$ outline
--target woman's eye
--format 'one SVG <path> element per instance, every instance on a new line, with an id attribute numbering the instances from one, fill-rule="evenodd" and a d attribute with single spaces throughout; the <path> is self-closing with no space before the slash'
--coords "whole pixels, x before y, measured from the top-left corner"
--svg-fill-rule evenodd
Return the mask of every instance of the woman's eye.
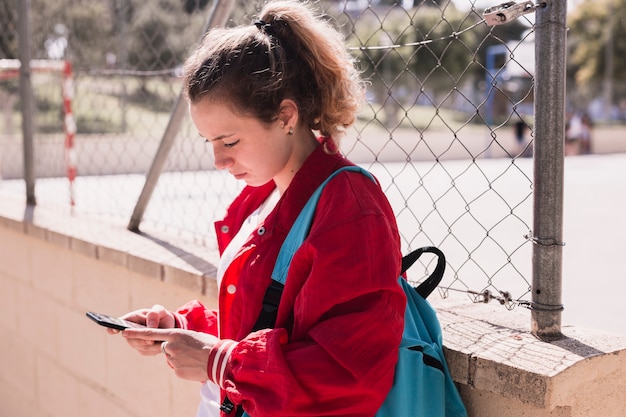
<path id="1" fill-rule="evenodd" d="M 225 147 L 230 148 L 231 148 L 238 144 L 239 142 L 239 140 L 235 140 L 237 141 L 227 143 L 225 142 L 223 143 Z"/>

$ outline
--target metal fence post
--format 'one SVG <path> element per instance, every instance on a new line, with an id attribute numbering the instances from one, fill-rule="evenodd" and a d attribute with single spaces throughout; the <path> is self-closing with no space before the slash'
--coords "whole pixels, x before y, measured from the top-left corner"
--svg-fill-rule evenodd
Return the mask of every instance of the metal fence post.
<path id="1" fill-rule="evenodd" d="M 181 92 L 178 97 L 171 113 L 170 119 L 163 136 L 156 155 L 148 172 L 147 178 L 132 215 L 127 228 L 133 231 L 138 231 L 139 227 L 147 206 L 166 161 L 168 155 L 174 143 L 175 138 L 184 117 L 187 111 L 186 101 Z M 233 0 L 227 0 L 223 1 L 217 1 L 210 14 L 202 34 L 212 27 L 217 27 L 225 25 L 232 11 L 235 1 Z"/>
<path id="2" fill-rule="evenodd" d="M 552 0 L 545 3 L 537 10 L 535 34 L 535 91 L 534 187 L 533 252 L 532 261 L 533 265 L 531 331 L 538 338 L 544 340 L 553 340 L 561 338 L 562 284 L 563 184 L 564 170 L 565 98 L 566 36 L 566 18 L 567 0 Z"/>
<path id="3" fill-rule="evenodd" d="M 19 48 L 20 70 L 20 90 L 22 121 L 24 169 L 24 176 L 26 187 L 26 201 L 28 205 L 36 205 L 35 188 L 34 157 L 34 147 L 33 143 L 34 129 L 33 121 L 34 101 L 32 87 L 31 72 L 30 61 L 31 63 L 30 20 L 29 12 L 31 4 L 30 0 L 23 0 L 18 2 L 18 28 Z"/>

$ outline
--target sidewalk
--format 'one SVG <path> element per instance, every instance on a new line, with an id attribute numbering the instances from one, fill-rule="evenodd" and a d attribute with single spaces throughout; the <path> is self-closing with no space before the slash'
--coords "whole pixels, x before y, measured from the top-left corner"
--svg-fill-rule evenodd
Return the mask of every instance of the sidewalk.
<path id="1" fill-rule="evenodd" d="M 563 316 L 564 323 L 574 324 L 584 327 L 601 329 L 626 334 L 623 306 L 626 295 L 626 245 L 623 240 L 626 235 L 626 154 L 592 155 L 566 158 L 565 166 L 564 225 L 564 235 L 563 298 L 565 309 Z"/>

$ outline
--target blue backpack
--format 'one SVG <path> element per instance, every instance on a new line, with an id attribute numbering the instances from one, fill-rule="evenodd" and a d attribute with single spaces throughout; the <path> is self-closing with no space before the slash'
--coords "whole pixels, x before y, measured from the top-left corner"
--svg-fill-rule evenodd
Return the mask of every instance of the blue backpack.
<path id="1" fill-rule="evenodd" d="M 402 258 L 402 274 L 425 252 L 433 253 L 438 257 L 436 269 L 431 276 L 414 289 L 401 275 L 397 280 L 407 296 L 404 331 L 399 350 L 393 386 L 375 417 L 467 417 L 467 412 L 449 372 L 442 349 L 442 331 L 434 309 L 425 299 L 437 286 L 442 279 L 445 268 L 445 258 L 442 252 L 434 247 L 423 247 L 411 252 Z M 314 192 L 297 218 L 282 246 L 272 276 L 272 283 L 266 292 L 263 309 L 260 314 L 254 329 L 270 328 L 274 326 L 279 302 L 292 258 L 308 234 L 319 198 L 325 185 L 337 174 L 344 171 L 360 172 L 375 181 L 369 172 L 357 166 L 347 166 L 339 169 L 329 176 Z M 224 405 L 232 409 L 232 404 L 227 398 Z M 243 416 L 249 417 L 244 411 Z"/>

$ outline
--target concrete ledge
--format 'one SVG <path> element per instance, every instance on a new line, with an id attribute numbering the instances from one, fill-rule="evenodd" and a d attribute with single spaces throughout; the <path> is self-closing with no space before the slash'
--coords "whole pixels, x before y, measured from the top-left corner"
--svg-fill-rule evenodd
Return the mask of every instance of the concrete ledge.
<path id="1" fill-rule="evenodd" d="M 593 330 L 564 326 L 563 331 L 564 339 L 548 343 L 541 341 L 530 334 L 530 321 L 528 310 L 518 308 L 513 311 L 505 311 L 499 306 L 480 304 L 469 304 L 458 298 L 454 299 L 434 300 L 443 329 L 448 362 L 455 379 L 461 386 L 466 401 L 478 408 L 486 409 L 476 404 L 484 392 L 524 405 L 530 412 L 519 414 L 510 412 L 505 415 L 550 415 L 558 409 L 558 416 L 609 416 L 626 415 L 626 400 L 622 397 L 626 389 L 626 337 Z"/>
<path id="2" fill-rule="evenodd" d="M 430 300 L 437 310 L 444 332 L 447 358 L 454 378 L 458 384 L 471 416 L 508 416 L 593 417 L 626 415 L 626 401 L 622 396 L 626 389 L 626 338 L 597 331 L 568 327 L 564 329 L 565 339 L 550 343 L 539 341 L 529 333 L 530 320 L 528 311 L 520 308 L 510 312 L 497 305 L 473 304 L 466 298 L 450 297 L 442 300 L 434 293 Z M 121 224 L 112 224 L 85 217 L 78 217 L 59 209 L 40 207 L 26 207 L 23 198 L 3 194 L 0 199 L 0 234 L 20 234 L 34 241 L 42 241 L 64 251 L 70 252 L 117 267 L 160 284 L 178 287 L 209 300 L 216 300 L 215 265 L 206 259 L 216 259 L 216 254 L 207 254 L 207 248 L 168 240 L 154 233 L 132 233 Z M 12 262 L 5 257 L 0 252 L 0 262 Z M 63 298 L 61 290 L 57 290 L 56 298 Z"/>
<path id="3" fill-rule="evenodd" d="M 31 207 L 26 206 L 23 198 L 4 193 L 0 201 L 0 227 L 4 227 L 81 254 L 96 259 L 117 264 L 137 273 L 180 285 L 204 295 L 216 295 L 212 285 L 207 285 L 207 281 L 215 280 L 216 267 L 211 263 L 206 261 L 206 248 L 182 242 L 172 243 L 157 233 L 135 233 L 128 230 L 125 225 L 106 222 L 86 216 L 75 216 L 67 209 L 43 207 L 39 206 Z"/>

